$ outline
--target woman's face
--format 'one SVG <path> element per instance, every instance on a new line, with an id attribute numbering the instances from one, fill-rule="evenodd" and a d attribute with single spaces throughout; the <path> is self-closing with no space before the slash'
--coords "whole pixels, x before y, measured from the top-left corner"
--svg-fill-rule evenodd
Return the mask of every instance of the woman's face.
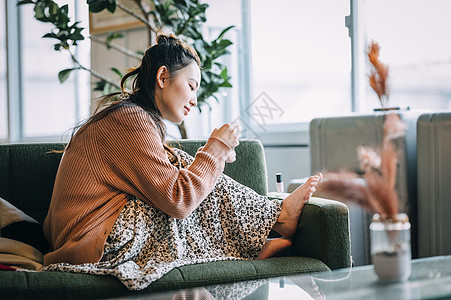
<path id="1" fill-rule="evenodd" d="M 162 74 L 158 85 L 159 91 L 156 95 L 156 101 L 163 118 L 175 123 L 183 121 L 193 107 L 197 105 L 197 98 L 196 93 L 199 88 L 201 78 L 200 67 L 194 62 L 179 71 L 173 76 L 171 78 L 167 72 Z"/>

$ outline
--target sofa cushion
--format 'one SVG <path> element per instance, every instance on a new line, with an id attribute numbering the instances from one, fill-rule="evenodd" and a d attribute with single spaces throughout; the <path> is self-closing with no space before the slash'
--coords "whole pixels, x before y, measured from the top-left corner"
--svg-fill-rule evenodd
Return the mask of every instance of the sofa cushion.
<path id="1" fill-rule="evenodd" d="M 34 219 L 4 199 L 0 197 L 0 236 L 6 238 L 18 241 L 29 245 L 35 248 L 44 254 L 49 250 L 49 246 L 43 234 L 41 225 Z"/>
<path id="2" fill-rule="evenodd" d="M 301 257 L 278 257 L 264 260 L 240 261 L 223 261 L 184 266 L 174 269 L 142 291 L 136 292 L 129 291 L 115 277 L 82 274 L 53 272 L 0 272 L 0 292 L 3 297 L 13 296 L 21 298 L 30 297 L 34 299 L 70 299 L 89 299 L 122 296 L 196 287 L 240 281 L 251 280 L 321 271 L 331 271 L 326 265 L 317 259 Z"/>

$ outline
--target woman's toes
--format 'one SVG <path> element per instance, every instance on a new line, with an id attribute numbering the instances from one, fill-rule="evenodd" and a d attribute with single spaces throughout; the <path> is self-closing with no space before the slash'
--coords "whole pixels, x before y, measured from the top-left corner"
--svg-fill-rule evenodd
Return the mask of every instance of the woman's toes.
<path id="1" fill-rule="evenodd" d="M 306 193 L 304 197 L 304 200 L 309 200 L 310 198 L 316 190 L 315 186 L 313 186 L 309 187 L 306 191 Z"/>
<path id="2" fill-rule="evenodd" d="M 321 180 L 323 176 L 322 173 L 320 173 L 317 175 L 312 176 L 315 178 L 315 181 L 320 181 Z"/>

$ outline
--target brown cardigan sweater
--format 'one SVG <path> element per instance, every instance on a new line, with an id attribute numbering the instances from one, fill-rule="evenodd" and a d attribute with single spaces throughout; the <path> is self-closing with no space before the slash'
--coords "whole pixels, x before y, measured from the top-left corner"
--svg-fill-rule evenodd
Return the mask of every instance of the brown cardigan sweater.
<path id="1" fill-rule="evenodd" d="M 152 205 L 175 218 L 185 218 L 194 210 L 213 188 L 224 168 L 225 160 L 230 152 L 228 147 L 216 139 L 209 139 L 209 152 L 199 149 L 193 162 L 187 169 L 178 169 L 170 163 L 155 124 L 147 113 L 139 107 L 123 107 L 85 128 L 75 135 L 64 153 L 57 174 L 49 211 L 44 223 L 44 233 L 54 250 L 44 256 L 44 265 L 61 262 L 76 264 L 99 261 L 103 254 L 104 243 L 127 200 L 134 196 Z"/>

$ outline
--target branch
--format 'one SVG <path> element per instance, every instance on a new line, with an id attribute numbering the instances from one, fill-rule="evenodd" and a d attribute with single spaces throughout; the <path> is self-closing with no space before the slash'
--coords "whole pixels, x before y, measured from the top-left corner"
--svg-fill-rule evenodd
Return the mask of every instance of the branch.
<path id="1" fill-rule="evenodd" d="M 145 18 L 146 16 L 147 20 L 149 20 L 148 16 L 149 16 L 151 11 L 150 11 L 148 6 L 143 4 L 141 0 L 135 0 L 136 5 L 137 4 L 141 11 Z M 152 45 L 152 30 L 149 30 L 148 35 L 148 45 Z M 149 28 L 152 29 L 152 27 Z"/>
<path id="2" fill-rule="evenodd" d="M 186 20 L 183 24 L 182 28 L 180 29 L 178 34 L 183 34 L 183 33 L 185 30 L 188 24 L 188 23 L 194 18 L 190 15 L 188 19 L 189 20 Z"/>
<path id="3" fill-rule="evenodd" d="M 126 48 L 113 43 L 106 42 L 106 41 L 92 35 L 91 34 L 90 39 L 93 41 L 106 46 L 114 49 L 130 57 L 140 60 L 142 59 L 142 56 Z"/>
<path id="4" fill-rule="evenodd" d="M 152 31 L 156 33 L 157 33 L 157 31 L 148 20 L 143 17 L 140 16 L 131 10 L 120 3 L 117 3 L 117 6 L 125 12 L 136 18 L 142 22 Z"/>
<path id="5" fill-rule="evenodd" d="M 144 17 L 146 17 L 149 13 L 149 11 L 145 9 L 145 7 L 143 5 L 141 0 L 135 0 L 136 5 L 137 4 L 141 11 Z"/>
<path id="6" fill-rule="evenodd" d="M 73 61 L 75 63 L 82 69 L 89 72 L 90 74 L 98 79 L 102 80 L 115 87 L 120 90 L 121 90 L 121 87 L 112 81 L 108 78 L 101 74 L 91 69 L 89 69 L 83 66 L 75 57 L 72 53 L 73 52 L 69 51 L 71 58 Z"/>

